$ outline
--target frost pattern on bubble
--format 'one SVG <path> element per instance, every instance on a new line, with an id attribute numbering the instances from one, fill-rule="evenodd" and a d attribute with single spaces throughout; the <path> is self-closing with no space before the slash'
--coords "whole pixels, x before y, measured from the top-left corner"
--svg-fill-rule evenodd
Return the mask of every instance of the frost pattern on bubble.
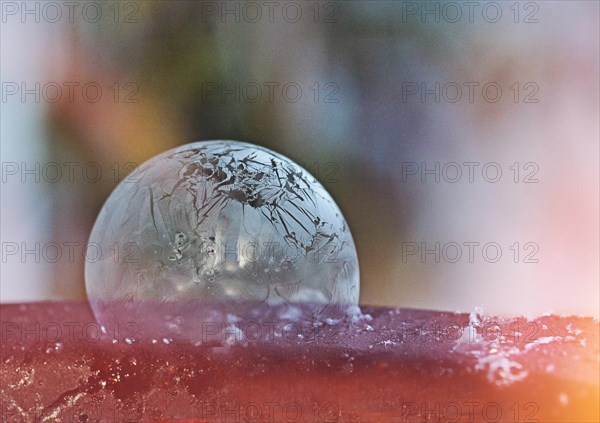
<path id="1" fill-rule="evenodd" d="M 102 209 L 90 237 L 90 242 L 101 254 L 101 260 L 86 263 L 86 286 L 93 308 L 97 312 L 103 302 L 138 304 L 150 301 L 171 302 L 199 299 L 219 302 L 231 300 L 277 303 L 311 302 L 319 304 L 354 304 L 358 303 L 359 279 L 357 255 L 350 231 L 337 205 L 318 181 L 302 168 L 283 156 L 264 148 L 236 141 L 210 141 L 190 144 L 168 151 L 144 163 L 115 189 Z"/>

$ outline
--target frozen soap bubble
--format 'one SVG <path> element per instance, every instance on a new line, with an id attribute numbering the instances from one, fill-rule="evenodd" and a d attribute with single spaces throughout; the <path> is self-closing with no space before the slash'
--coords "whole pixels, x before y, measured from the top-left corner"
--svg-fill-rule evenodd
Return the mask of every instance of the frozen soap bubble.
<path id="1" fill-rule="evenodd" d="M 184 331 L 183 326 L 193 324 L 197 327 L 216 310 L 226 310 L 227 316 L 242 314 L 243 304 L 252 303 L 279 307 L 283 304 L 312 304 L 314 313 L 329 305 L 354 305 L 358 303 L 359 273 L 356 249 L 346 221 L 332 198 L 313 176 L 286 157 L 262 147 L 235 141 L 209 141 L 189 144 L 165 152 L 147 161 L 116 187 L 101 210 L 90 236 L 85 272 L 86 290 L 97 321 L 108 331 L 127 320 L 138 319 L 135 324 L 163 319 L 156 314 L 167 315 L 168 326 L 173 332 Z"/>

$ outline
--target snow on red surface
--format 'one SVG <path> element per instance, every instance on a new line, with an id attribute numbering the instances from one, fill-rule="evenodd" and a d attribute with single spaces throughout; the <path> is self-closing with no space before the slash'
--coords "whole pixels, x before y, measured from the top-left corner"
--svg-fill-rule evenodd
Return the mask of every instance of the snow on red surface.
<path id="1" fill-rule="evenodd" d="M 478 312 L 463 314 L 419 310 L 364 307 L 338 318 L 308 321 L 301 306 L 278 306 L 257 322 L 216 310 L 222 321 L 205 322 L 194 342 L 154 336 L 151 328 L 136 325 L 100 330 L 86 303 L 40 303 L 0 306 L 0 371 L 1 421 L 120 422 L 124 421 L 193 422 L 217 421 L 232 422 L 421 422 L 426 421 L 489 422 L 599 422 L 599 374 L 598 321 L 583 317 L 544 316 L 534 320 L 485 317 Z M 252 315 L 249 305 L 239 315 Z"/>

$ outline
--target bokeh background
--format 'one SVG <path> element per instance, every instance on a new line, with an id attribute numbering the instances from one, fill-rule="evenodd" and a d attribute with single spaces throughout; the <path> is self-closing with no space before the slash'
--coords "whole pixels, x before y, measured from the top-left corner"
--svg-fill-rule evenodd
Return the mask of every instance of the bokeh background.
<path id="1" fill-rule="evenodd" d="M 131 2 L 82 2 L 73 10 L 59 1 L 60 18 L 47 2 L 2 2 L 1 43 L 1 153 L 2 157 L 1 226 L 2 251 L 0 301 L 11 302 L 85 298 L 83 248 L 100 207 L 115 186 L 134 166 L 166 149 L 196 140 L 229 139 L 248 141 L 279 151 L 310 170 L 333 195 L 349 222 L 358 249 L 361 272 L 361 303 L 470 312 L 479 305 L 488 313 L 535 315 L 548 312 L 599 315 L 599 2 L 480 2 L 472 11 L 467 2 L 249 2 L 135 1 Z M 494 250 L 484 257 L 482 245 L 499 244 L 503 255 L 493 264 Z M 488 82 L 503 88 L 499 100 L 493 90 L 481 92 Z M 434 250 L 439 242 L 438 256 L 414 251 L 415 246 Z M 464 163 L 477 162 L 471 181 Z M 498 182 L 489 182 L 498 166 L 503 172 Z M 467 243 L 478 243 L 471 261 Z M 482 168 L 490 162 L 495 164 L 484 179 Z M 455 244 L 461 245 L 462 257 L 455 261 Z M 254 101 L 255 84 L 261 87 L 262 96 Z M 462 97 L 455 102 L 456 84 L 462 87 Z M 454 163 L 459 163 L 463 173 L 457 180 Z M 421 98 L 421 86 L 434 91 Z M 473 83 L 473 100 L 469 99 L 468 83 Z M 61 86 L 62 97 L 57 98 L 54 84 Z M 56 245 L 63 254 L 54 259 Z M 437 102 L 434 84 L 440 83 Z M 303 91 L 297 100 L 294 86 Z"/>

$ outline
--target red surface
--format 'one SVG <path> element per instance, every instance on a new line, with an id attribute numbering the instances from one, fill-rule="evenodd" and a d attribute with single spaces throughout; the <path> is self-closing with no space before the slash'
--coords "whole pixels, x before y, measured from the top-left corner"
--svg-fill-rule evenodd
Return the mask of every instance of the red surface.
<path id="1" fill-rule="evenodd" d="M 0 351 L 1 421 L 120 421 L 223 421 L 324 422 L 328 421 L 405 422 L 599 422 L 599 375 L 598 322 L 589 318 L 545 316 L 533 321 L 497 319 L 429 311 L 362 308 L 362 317 L 320 325 L 297 325 L 271 320 L 273 333 L 256 342 L 257 327 L 240 322 L 236 325 L 245 335 L 230 329 L 225 334 L 211 330 L 204 334 L 199 345 L 153 338 L 151 330 L 141 334 L 123 327 L 114 343 L 105 334 L 97 341 L 98 330 L 87 304 L 63 303 L 0 305 L 1 336 Z"/>

